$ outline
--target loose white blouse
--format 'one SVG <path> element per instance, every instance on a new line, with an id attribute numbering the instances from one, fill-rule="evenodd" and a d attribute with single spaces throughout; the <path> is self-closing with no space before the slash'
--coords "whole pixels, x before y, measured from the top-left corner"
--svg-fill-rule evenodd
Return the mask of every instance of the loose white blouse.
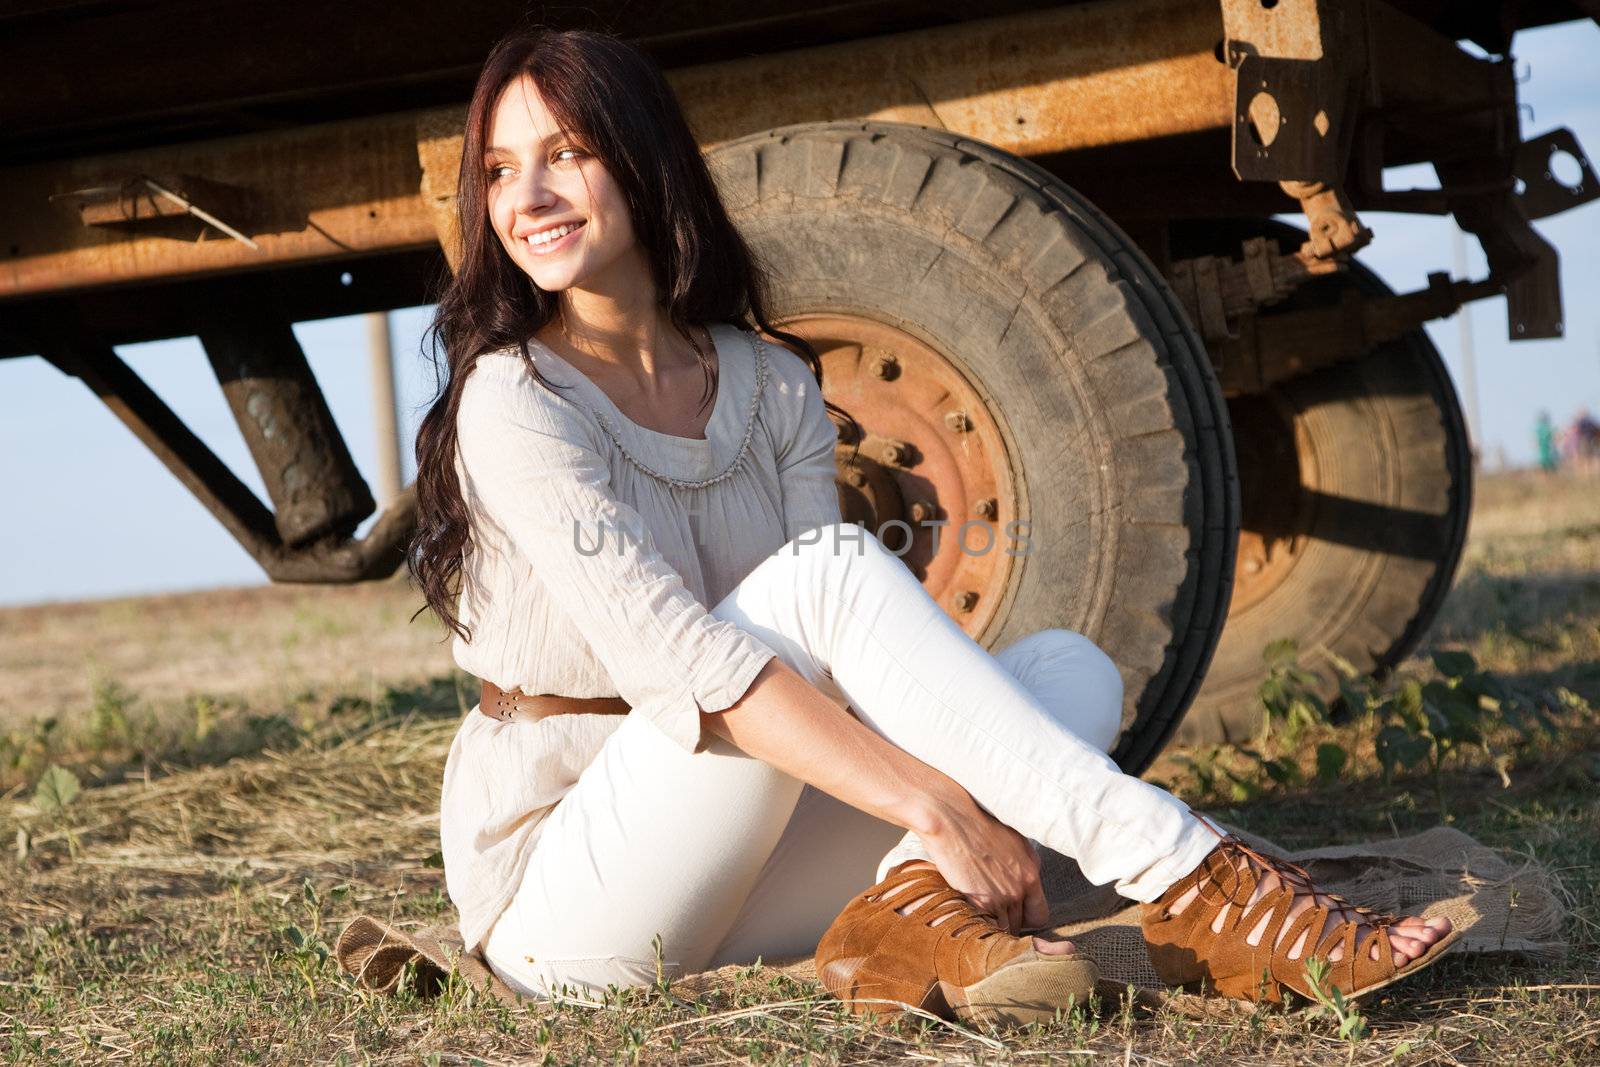
<path id="1" fill-rule="evenodd" d="M 474 546 L 464 560 L 458 612 L 474 639 L 452 641 L 455 663 L 505 689 L 580 697 L 619 696 L 689 752 L 703 750 L 698 711 L 722 711 L 738 700 L 774 651 L 756 637 L 708 613 L 755 566 L 802 531 L 841 521 L 835 483 L 835 430 L 809 366 L 794 352 L 727 323 L 710 324 L 720 375 L 704 440 L 667 435 L 630 421 L 597 385 L 548 347 L 530 339 L 532 358 L 546 379 L 569 388 L 553 392 L 531 376 L 516 348 L 479 357 L 464 386 L 458 413 L 457 473 L 473 524 Z M 440 831 L 447 888 L 467 951 L 475 949 L 514 895 L 545 818 L 625 716 L 584 712 L 510 723 L 490 718 L 474 708 L 463 718 L 446 758 L 441 796 Z"/>

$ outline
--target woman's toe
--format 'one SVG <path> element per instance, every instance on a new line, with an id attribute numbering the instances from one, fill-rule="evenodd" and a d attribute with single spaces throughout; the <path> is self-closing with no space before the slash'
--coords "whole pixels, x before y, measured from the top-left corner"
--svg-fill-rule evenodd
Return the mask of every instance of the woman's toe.
<path id="1" fill-rule="evenodd" d="M 1047 954 L 1070 954 L 1076 951 L 1076 945 L 1070 941 L 1052 941 L 1036 936 L 1033 940 L 1036 948 L 1039 952 Z"/>
<path id="2" fill-rule="evenodd" d="M 1390 941 L 1391 947 L 1397 955 L 1403 955 L 1408 959 L 1414 958 L 1423 953 L 1429 945 L 1425 942 L 1402 935 L 1391 933 Z"/>

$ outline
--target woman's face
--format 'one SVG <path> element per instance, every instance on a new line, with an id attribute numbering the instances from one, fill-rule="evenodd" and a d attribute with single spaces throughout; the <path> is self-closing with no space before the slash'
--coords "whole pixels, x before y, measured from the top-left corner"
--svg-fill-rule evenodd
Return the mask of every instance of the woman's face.
<path id="1" fill-rule="evenodd" d="M 641 271 L 649 278 L 622 192 L 599 160 L 562 132 L 531 78 L 525 75 L 505 88 L 492 112 L 483 165 L 487 172 L 487 208 L 490 224 L 509 256 L 542 291 L 555 292 L 574 287 L 604 289 L 606 276 Z"/>

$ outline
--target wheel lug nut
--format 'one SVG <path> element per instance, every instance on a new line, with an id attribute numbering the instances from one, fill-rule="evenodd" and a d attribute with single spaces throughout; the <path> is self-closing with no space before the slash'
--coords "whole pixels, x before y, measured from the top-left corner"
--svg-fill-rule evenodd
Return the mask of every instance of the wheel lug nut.
<path id="1" fill-rule="evenodd" d="M 900 369 L 899 362 L 894 355 L 884 354 L 874 358 L 869 366 L 870 371 L 873 376 L 882 380 L 891 380 L 897 377 Z"/>
<path id="2" fill-rule="evenodd" d="M 880 462 L 889 466 L 904 466 L 909 464 L 911 453 L 911 447 L 907 442 L 890 440 L 883 443 L 879 449 Z"/>
<path id="3" fill-rule="evenodd" d="M 974 509 L 976 514 L 982 518 L 990 520 L 994 519 L 997 514 L 997 498 L 983 498 L 977 502 Z"/>
<path id="4" fill-rule="evenodd" d="M 944 420 L 947 427 L 954 432 L 961 433 L 968 432 L 972 427 L 972 422 L 965 412 L 960 410 L 956 410 L 945 413 Z"/>
<path id="5" fill-rule="evenodd" d="M 952 606 L 959 612 L 968 613 L 972 611 L 978 599 L 978 594 L 970 590 L 965 590 L 955 594 L 951 599 Z"/>

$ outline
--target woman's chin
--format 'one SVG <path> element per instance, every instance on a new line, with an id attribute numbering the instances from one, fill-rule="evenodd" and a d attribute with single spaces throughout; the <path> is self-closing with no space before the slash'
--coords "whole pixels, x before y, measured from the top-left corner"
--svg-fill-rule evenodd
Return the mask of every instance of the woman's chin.
<path id="1" fill-rule="evenodd" d="M 525 272 L 537 288 L 548 293 L 559 292 L 574 287 L 578 280 L 573 271 L 551 271 L 547 270 L 533 271 L 525 268 Z"/>

